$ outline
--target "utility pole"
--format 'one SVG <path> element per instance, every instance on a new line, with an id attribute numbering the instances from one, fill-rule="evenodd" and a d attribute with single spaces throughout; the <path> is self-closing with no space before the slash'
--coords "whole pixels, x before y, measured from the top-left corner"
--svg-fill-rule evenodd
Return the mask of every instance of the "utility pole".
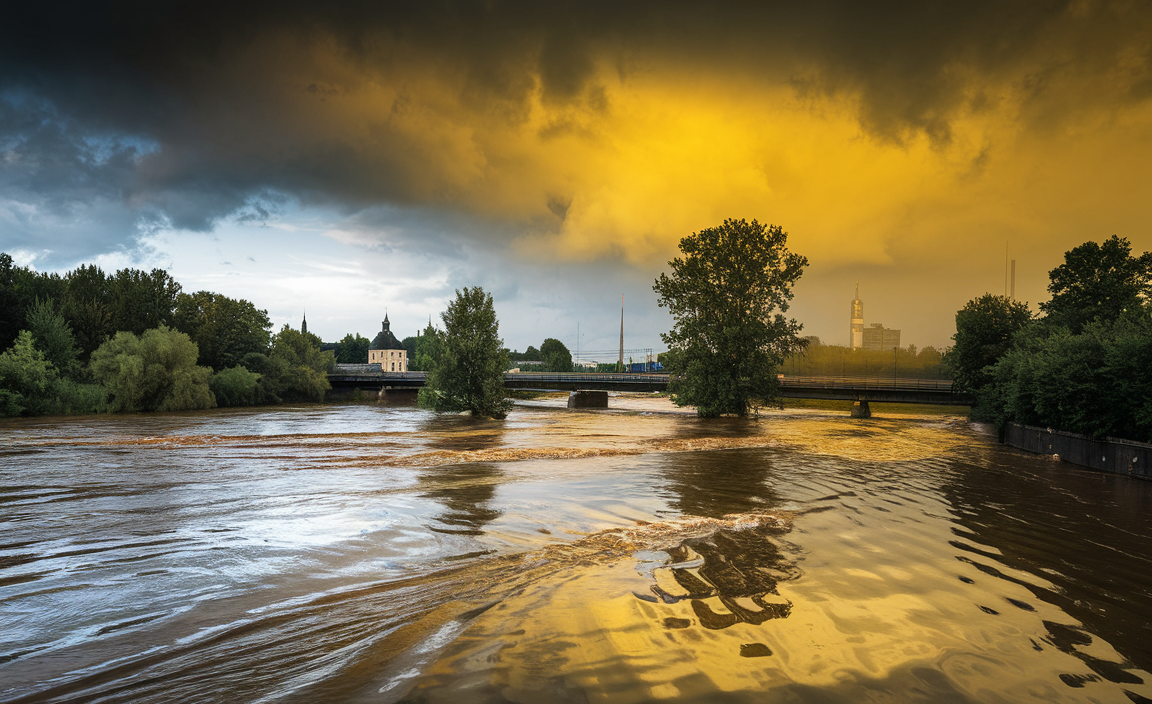
<path id="1" fill-rule="evenodd" d="M 620 329 L 619 348 L 618 371 L 623 372 L 624 356 L 624 311 L 623 304 L 624 298 L 622 294 L 621 299 L 621 318 Z"/>

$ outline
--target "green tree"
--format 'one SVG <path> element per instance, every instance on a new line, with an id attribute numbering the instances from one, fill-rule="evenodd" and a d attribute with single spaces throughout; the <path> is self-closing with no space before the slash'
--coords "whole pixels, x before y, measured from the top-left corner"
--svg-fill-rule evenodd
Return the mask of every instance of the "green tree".
<path id="1" fill-rule="evenodd" d="M 944 362 L 951 372 L 957 391 L 976 392 L 992 380 L 992 366 L 1011 349 L 1015 335 L 1031 323 L 1033 318 L 1026 303 L 1014 301 L 1004 296 L 986 294 L 970 301 L 956 313 L 956 332 L 953 338 L 955 343 L 944 357 Z"/>
<path id="2" fill-rule="evenodd" d="M 41 273 L 15 264 L 11 256 L 5 253 L 0 253 L 0 351 L 13 345 L 19 332 L 27 329 L 26 314 L 37 300 L 46 300 L 50 298 L 60 301 L 64 294 L 64 281 L 59 275 Z"/>
<path id="3" fill-rule="evenodd" d="M 521 356 L 521 361 L 543 361 L 542 352 L 530 344 Z"/>
<path id="4" fill-rule="evenodd" d="M 475 415 L 504 418 L 512 405 L 504 393 L 503 374 L 509 360 L 500 336 L 492 297 L 477 286 L 456 291 L 456 297 L 441 316 L 445 326 L 442 340 L 419 396 L 419 404 L 437 411 L 457 412 L 468 411 Z"/>
<path id="5" fill-rule="evenodd" d="M 200 348 L 200 362 L 218 371 L 237 366 L 249 353 L 268 353 L 271 323 L 265 310 L 258 309 L 249 301 L 242 299 L 234 299 L 207 291 L 200 291 L 193 294 L 181 293 L 177 296 L 174 313 L 175 327 L 188 335 Z"/>
<path id="6" fill-rule="evenodd" d="M 17 280 L 21 272 L 22 267 L 17 266 L 9 254 L 0 252 L 0 349 L 6 350 L 14 343 L 19 333 L 24 327 L 23 315 L 25 306 L 19 291 Z"/>
<path id="7" fill-rule="evenodd" d="M 253 358 L 246 356 L 244 366 L 252 371 L 263 374 L 262 389 L 269 400 L 278 401 L 322 401 L 330 386 L 326 375 L 335 369 L 335 357 L 333 352 L 321 350 L 321 340 L 313 334 L 299 331 L 285 325 L 272 341 L 270 353 L 259 364 L 250 366 Z"/>
<path id="8" fill-rule="evenodd" d="M 1100 244 L 1089 241 L 1065 253 L 1065 263 L 1050 271 L 1048 291 L 1052 294 L 1052 299 L 1039 305 L 1050 322 L 1068 327 L 1074 333 L 1080 332 L 1087 323 L 1097 319 L 1112 321 L 1118 319 L 1123 311 L 1138 309 L 1152 292 L 1152 252 L 1146 252 L 1138 256 L 1132 256 L 1129 240 L 1114 236 Z"/>
<path id="9" fill-rule="evenodd" d="M 57 371 L 40 350 L 35 347 L 32 334 L 27 331 L 21 331 L 12 347 L 0 354 L 0 416 L 34 415 L 48 412 L 53 389 L 58 379 Z"/>
<path id="10" fill-rule="evenodd" d="M 428 371 L 433 367 L 443 345 L 443 333 L 434 328 L 430 320 L 427 326 L 417 337 L 417 342 L 414 349 L 415 353 L 409 360 L 408 370 L 413 371 Z"/>
<path id="11" fill-rule="evenodd" d="M 557 372 L 572 372 L 572 357 L 567 347 L 561 342 L 553 338 L 547 338 L 543 342 L 539 352 L 544 364 L 544 371 Z"/>
<path id="12" fill-rule="evenodd" d="M 417 335 L 405 337 L 401 342 L 402 345 L 407 353 L 407 357 L 409 362 L 409 370 L 411 370 L 411 363 L 415 360 L 417 353 L 417 348 L 420 338 L 420 331 Z"/>
<path id="13" fill-rule="evenodd" d="M 241 365 L 214 373 L 209 382 L 209 386 L 215 397 L 218 405 L 222 407 L 247 406 L 260 403 L 263 399 L 259 382 L 261 375 L 250 371 Z"/>
<path id="14" fill-rule="evenodd" d="M 1152 442 L 1152 313 L 1144 309 L 1127 310 L 1115 322 L 1100 318 L 1086 325 L 1080 333 L 1072 333 L 1068 328 L 1033 325 L 1017 336 L 1015 346 L 1000 359 L 991 371 L 992 381 L 982 391 L 980 400 L 989 417 L 1000 425 L 1011 422 L 1049 427 L 1100 437 L 1111 436 Z"/>
<path id="15" fill-rule="evenodd" d="M 112 329 L 116 331 L 128 331 L 140 335 L 147 330 L 164 326 L 172 326 L 177 299 L 182 287 L 164 270 L 154 269 L 150 272 L 125 268 L 107 279 L 109 306 Z"/>
<path id="16" fill-rule="evenodd" d="M 215 400 L 208 384 L 212 369 L 196 364 L 199 354 L 196 344 L 184 333 L 162 326 L 139 335 L 125 331 L 119 332 L 95 351 L 91 357 L 90 368 L 94 378 L 106 388 L 112 410 L 120 412 L 196 410 L 215 407 Z"/>
<path id="17" fill-rule="evenodd" d="M 62 313 L 72 329 L 81 351 L 81 359 L 87 361 L 92 353 L 115 331 L 110 310 L 111 300 L 107 277 L 99 267 L 92 265 L 82 265 L 68 273 L 64 279 L 64 296 L 62 304 Z"/>
<path id="18" fill-rule="evenodd" d="M 27 323 L 37 348 L 44 353 L 45 358 L 61 373 L 72 376 L 78 371 L 78 359 L 79 351 L 70 327 L 61 315 L 57 312 L 53 299 L 36 301 L 26 315 Z"/>
<path id="19" fill-rule="evenodd" d="M 653 286 L 660 306 L 667 307 L 676 321 L 672 330 L 661 336 L 669 348 L 674 377 L 669 389 L 677 405 L 696 405 L 700 416 L 713 417 L 723 414 L 746 415 L 757 412 L 759 405 L 778 402 L 780 392 L 775 371 L 787 355 L 804 347 L 804 341 L 797 337 L 802 325 L 783 316 L 793 296 L 792 288 L 808 263 L 806 258 L 787 250 L 787 234 L 778 226 L 728 219 L 720 227 L 708 228 L 680 240 L 682 256 L 671 261 L 672 276 L 661 274 Z"/>
<path id="20" fill-rule="evenodd" d="M 349 333 L 338 343 L 335 352 L 335 362 L 345 364 L 367 364 L 370 340 L 358 334 Z"/>

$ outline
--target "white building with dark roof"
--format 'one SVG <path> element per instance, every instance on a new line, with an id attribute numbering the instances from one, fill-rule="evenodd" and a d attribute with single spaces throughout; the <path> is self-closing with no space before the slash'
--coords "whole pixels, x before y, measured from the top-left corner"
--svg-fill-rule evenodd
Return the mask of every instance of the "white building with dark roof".
<path id="1" fill-rule="evenodd" d="M 407 352 L 401 343 L 390 330 L 390 324 L 387 314 L 382 324 L 382 329 L 370 344 L 368 355 L 368 364 L 380 364 L 382 372 L 408 372 L 408 365 Z"/>

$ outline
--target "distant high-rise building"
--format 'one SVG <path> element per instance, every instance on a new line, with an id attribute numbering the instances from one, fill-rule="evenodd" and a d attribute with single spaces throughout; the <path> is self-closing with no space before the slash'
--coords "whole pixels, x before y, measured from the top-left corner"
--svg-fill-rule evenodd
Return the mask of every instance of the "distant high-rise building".
<path id="1" fill-rule="evenodd" d="M 863 337 L 863 348 L 868 350 L 879 351 L 890 351 L 900 346 L 900 339 L 901 331 L 893 329 L 884 328 L 881 323 L 873 323 L 870 327 L 864 329 L 862 333 Z"/>
<path id="2" fill-rule="evenodd" d="M 851 309 L 850 336 L 850 345 L 851 349 L 858 349 L 864 347 L 864 333 L 863 304 L 859 297 L 859 285 L 857 279 L 855 297 L 852 302 Z"/>

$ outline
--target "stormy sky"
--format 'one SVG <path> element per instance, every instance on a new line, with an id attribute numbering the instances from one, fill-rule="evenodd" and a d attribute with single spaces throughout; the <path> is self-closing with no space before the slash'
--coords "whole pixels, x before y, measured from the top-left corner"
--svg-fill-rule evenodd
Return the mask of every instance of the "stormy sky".
<path id="1" fill-rule="evenodd" d="M 552 2 L 178 3 L 63 6 L 8 3 L 0 13 L 0 249 L 41 270 L 66 270 L 80 263 L 167 269 L 189 290 L 207 289 L 252 300 L 280 325 L 308 312 L 310 329 L 331 341 L 353 331 L 372 337 L 386 308 L 398 334 L 410 335 L 441 311 L 456 287 L 480 284 L 493 293 L 507 345 L 521 349 L 551 335 L 588 351 L 616 347 L 621 296 L 625 296 L 627 348 L 662 347 L 658 335 L 670 325 L 650 288 L 683 236 L 733 217 L 780 224 L 810 262 L 790 312 L 826 342 L 847 343 L 849 301 L 858 278 L 867 322 L 901 328 L 904 344 L 948 345 L 956 309 L 975 295 L 1003 291 L 1005 250 L 1017 263 L 1016 296 L 1033 304 L 1046 299 L 1047 272 L 1075 244 L 1119 234 L 1141 251 L 1152 249 L 1152 9 L 1147 2 L 824 2 L 803 3 Z"/>

